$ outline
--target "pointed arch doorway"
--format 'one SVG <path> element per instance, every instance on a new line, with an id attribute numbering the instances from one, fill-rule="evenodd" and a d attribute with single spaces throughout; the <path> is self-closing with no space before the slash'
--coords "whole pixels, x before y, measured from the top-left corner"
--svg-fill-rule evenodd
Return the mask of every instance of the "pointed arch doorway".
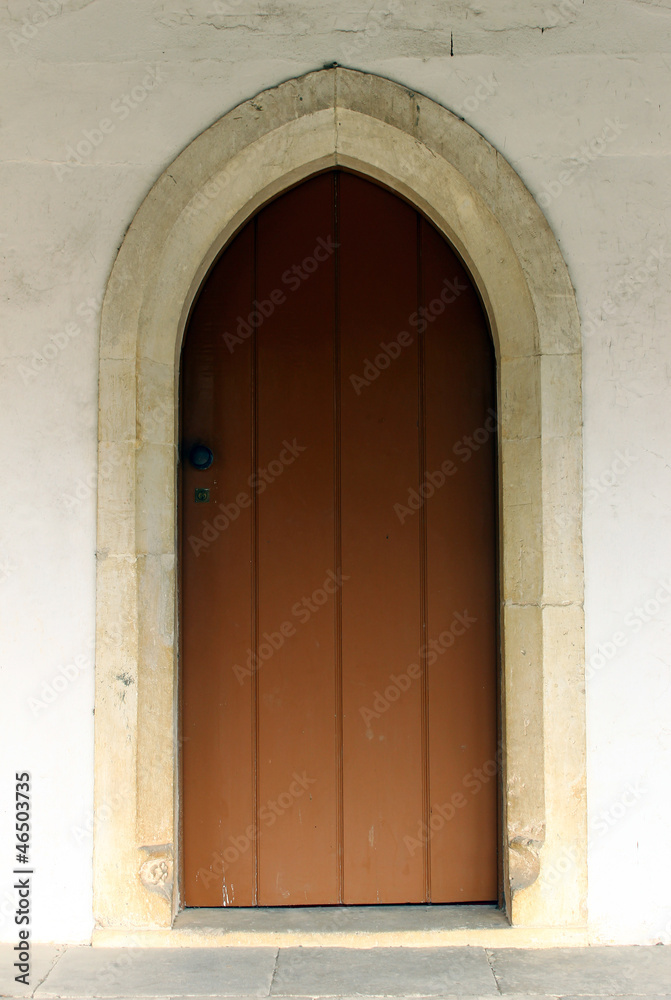
<path id="1" fill-rule="evenodd" d="M 583 633 L 581 350 L 579 317 L 570 278 L 555 237 L 529 190 L 502 155 L 467 124 L 430 99 L 382 77 L 334 67 L 281 84 L 232 109 L 184 149 L 157 180 L 129 226 L 109 277 L 101 318 L 99 376 L 99 480 L 98 488 L 95 749 L 95 810 L 110 815 L 93 829 L 95 942 L 134 943 L 141 928 L 166 944 L 183 940 L 173 922 L 184 904 L 180 769 L 184 742 L 179 731 L 179 634 L 176 626 L 178 385 L 181 344 L 193 301 L 213 261 L 252 215 L 288 188 L 324 169 L 350 169 L 384 185 L 415 206 L 457 250 L 476 285 L 488 319 L 497 359 L 500 584 L 498 614 L 501 655 L 501 888 L 512 941 L 584 941 L 587 885 Z M 502 940 L 478 929 L 459 937 L 459 943 Z M 455 942 L 446 927 L 440 940 Z M 376 930 L 367 940 L 382 941 Z"/>
<path id="2" fill-rule="evenodd" d="M 344 171 L 328 171 L 303 182 L 262 209 L 232 240 L 203 283 L 187 328 L 181 362 L 182 530 L 181 534 L 184 888 L 186 906 L 304 905 L 494 901 L 497 897 L 496 401 L 494 352 L 484 310 L 463 264 L 441 235 L 414 207 L 373 182 Z"/>

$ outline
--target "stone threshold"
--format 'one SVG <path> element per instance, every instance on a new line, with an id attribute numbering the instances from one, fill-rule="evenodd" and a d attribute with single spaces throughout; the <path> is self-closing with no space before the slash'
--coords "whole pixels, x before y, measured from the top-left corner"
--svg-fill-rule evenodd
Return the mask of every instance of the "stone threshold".
<path id="1" fill-rule="evenodd" d="M 101 947 L 316 947 L 339 948 L 412 947 L 526 947 L 576 946 L 589 944 L 586 927 L 512 927 L 504 913 L 493 905 L 396 905 L 392 906 L 204 908 L 184 909 L 175 919 L 172 928 L 122 929 L 95 929 L 91 944 Z"/>

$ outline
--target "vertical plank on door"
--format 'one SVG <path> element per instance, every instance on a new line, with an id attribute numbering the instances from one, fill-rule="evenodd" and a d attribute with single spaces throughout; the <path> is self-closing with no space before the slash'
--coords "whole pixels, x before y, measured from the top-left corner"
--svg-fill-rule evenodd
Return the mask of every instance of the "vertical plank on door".
<path id="1" fill-rule="evenodd" d="M 258 716 L 259 904 L 264 905 L 334 903 L 338 897 L 337 819 L 337 746 L 334 579 L 334 338 L 335 328 L 334 175 L 324 173 L 272 202 L 258 217 L 257 298 L 267 313 L 257 330 L 258 402 L 258 464 L 272 480 L 258 495 L 258 623 L 260 664 Z M 282 301 L 270 310 L 273 292 Z"/>
<path id="2" fill-rule="evenodd" d="M 408 323 L 417 306 L 417 224 L 415 211 L 392 194 L 352 175 L 340 175 L 339 220 L 340 260 L 342 535 L 342 563 L 345 580 L 342 594 L 344 853 L 344 902 L 349 903 L 420 902 L 424 897 L 424 855 L 409 850 L 405 838 L 415 836 L 422 817 L 422 686 L 416 679 L 396 699 L 394 675 L 406 674 L 410 664 L 417 664 L 420 640 L 420 537 L 417 517 L 402 525 L 393 509 L 418 479 L 418 370 L 417 339 Z M 411 344 L 399 348 L 395 338 L 404 330 L 414 335 Z M 392 359 L 380 344 L 396 342 L 390 349 Z M 364 718 L 361 709 L 375 713 Z M 387 688 L 393 701 L 385 702 Z"/>
<path id="3" fill-rule="evenodd" d="M 423 220 L 421 246 L 424 304 L 431 317 L 425 333 L 426 389 L 426 467 L 433 480 L 426 487 L 427 556 L 429 737 L 431 830 L 429 836 L 433 902 L 491 901 L 497 898 L 496 649 L 495 370 L 492 344 L 481 303 L 461 261 L 433 227 Z"/>
<path id="4" fill-rule="evenodd" d="M 233 519 L 235 497 L 250 493 L 251 453 L 251 372 L 249 339 L 235 345 L 231 354 L 222 335 L 235 334 L 239 317 L 250 313 L 253 282 L 253 228 L 248 225 L 228 249 L 209 276 L 194 309 L 182 357 L 182 469 L 181 639 L 182 647 L 182 784 L 184 883 L 187 906 L 249 905 L 254 904 L 253 747 L 249 729 L 252 710 L 250 679 L 243 676 L 251 644 L 250 507 L 239 507 Z M 187 458 L 190 446 L 198 441 L 211 447 L 215 461 L 208 471 L 193 470 Z M 195 503 L 195 487 L 210 488 L 209 503 Z"/>

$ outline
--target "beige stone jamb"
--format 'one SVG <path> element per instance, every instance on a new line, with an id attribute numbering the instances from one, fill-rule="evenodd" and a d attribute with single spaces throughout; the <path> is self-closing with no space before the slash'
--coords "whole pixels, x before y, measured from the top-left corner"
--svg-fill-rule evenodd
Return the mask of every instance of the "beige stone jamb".
<path id="1" fill-rule="evenodd" d="M 581 353 L 579 318 L 567 270 L 550 228 L 528 190 L 506 160 L 467 124 L 436 103 L 386 79 L 338 68 L 291 80 L 234 109 L 195 139 L 158 179 L 131 223 L 110 276 L 101 319 L 99 445 L 98 527 L 95 743 L 95 801 L 98 814 L 94 842 L 94 909 L 98 929 L 169 929 L 179 908 L 178 647 L 176 608 L 176 500 L 178 372 L 181 341 L 191 303 L 212 261 L 241 225 L 269 199 L 316 171 L 340 165 L 380 181 L 422 210 L 461 253 L 478 287 L 489 319 L 497 352 L 500 426 L 500 540 L 503 774 L 502 858 L 506 911 L 513 926 L 544 929 L 549 940 L 586 923 L 586 825 L 583 632 Z"/>

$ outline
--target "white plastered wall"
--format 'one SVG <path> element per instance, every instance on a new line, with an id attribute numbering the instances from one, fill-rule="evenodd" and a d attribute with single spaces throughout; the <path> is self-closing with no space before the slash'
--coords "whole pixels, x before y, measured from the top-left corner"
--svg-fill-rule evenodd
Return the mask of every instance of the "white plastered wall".
<path id="1" fill-rule="evenodd" d="M 222 4 L 218 14 L 210 0 L 55 4 L 16 0 L 1 11 L 3 136 L 0 178 L 5 195 L 0 234 L 3 274 L 1 351 L 3 481 L 0 528 L 0 599 L 2 603 L 3 805 L 7 803 L 14 769 L 31 769 L 34 785 L 35 939 L 87 940 L 91 931 L 94 587 L 98 308 L 116 252 L 135 211 L 162 170 L 200 131 L 235 105 L 267 87 L 333 61 L 396 79 L 462 115 L 507 158 L 542 204 L 568 264 L 583 318 L 588 759 L 590 815 L 590 921 L 598 940 L 651 941 L 671 938 L 668 775 L 670 762 L 669 607 L 659 583 L 669 579 L 671 455 L 669 401 L 671 291 L 665 241 L 670 219 L 668 109 L 670 4 L 662 2 L 524 3 L 379 3 L 375 5 L 279 3 L 265 17 L 259 4 Z M 0 937 L 12 941 L 10 864 L 0 870 Z M 12 858 L 9 815 L 0 826 L 0 857 Z M 87 144 L 78 164 L 67 151 Z"/>

